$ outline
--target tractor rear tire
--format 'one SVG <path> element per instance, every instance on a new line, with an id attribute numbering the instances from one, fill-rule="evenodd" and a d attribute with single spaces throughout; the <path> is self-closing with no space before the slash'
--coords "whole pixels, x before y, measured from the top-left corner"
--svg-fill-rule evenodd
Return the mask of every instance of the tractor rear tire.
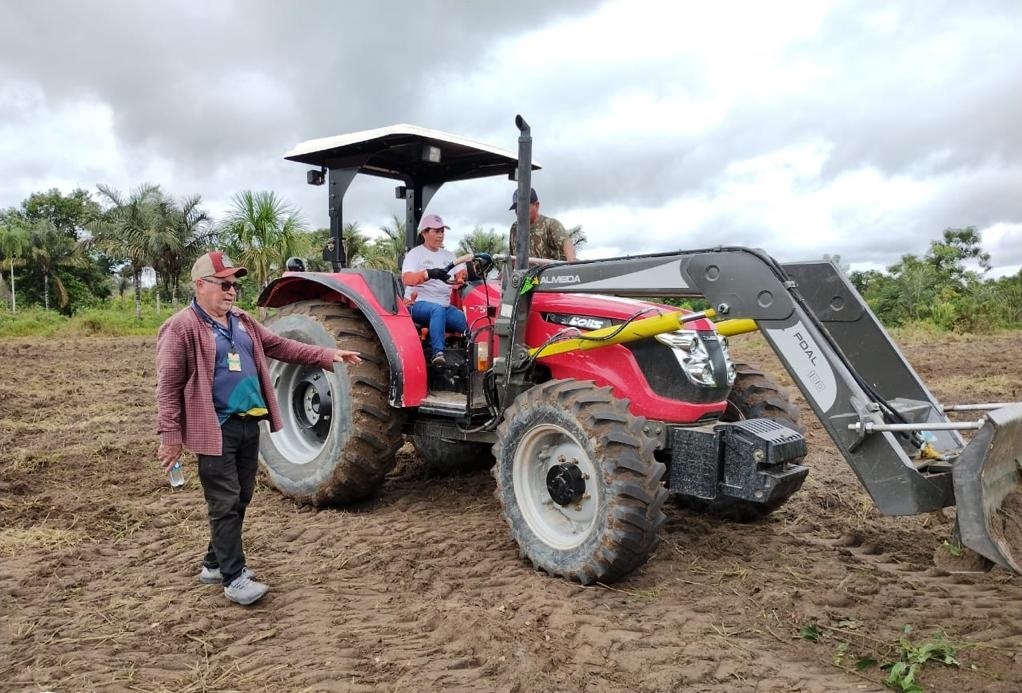
<path id="1" fill-rule="evenodd" d="M 552 380 L 520 393 L 505 413 L 494 448 L 496 492 L 503 514 L 523 557 L 528 558 L 537 569 L 586 584 L 617 580 L 645 563 L 659 542 L 658 532 L 666 520 L 662 507 L 668 494 L 662 482 L 666 467 L 654 459 L 655 442 L 641 431 L 646 420 L 630 415 L 627 400 L 617 399 L 610 390 L 587 381 Z"/>
<path id="2" fill-rule="evenodd" d="M 411 439 L 415 450 L 425 462 L 426 470 L 430 475 L 447 476 L 468 472 L 487 469 L 493 466 L 494 461 L 491 444 L 471 441 L 413 435 Z"/>
<path id="3" fill-rule="evenodd" d="M 735 363 L 736 379 L 728 398 L 728 405 L 720 421 L 729 422 L 758 418 L 770 419 L 804 435 L 805 430 L 802 424 L 799 408 L 791 401 L 789 391 L 777 384 L 763 372 L 747 364 Z M 750 522 L 762 519 L 780 507 L 801 487 L 800 483 L 789 494 L 767 503 L 760 503 L 724 496 L 711 500 L 685 496 L 677 496 L 678 503 L 691 511 L 737 522 Z M 804 458 L 798 458 L 790 463 L 801 463 Z"/>
<path id="4" fill-rule="evenodd" d="M 281 431 L 260 436 L 260 457 L 273 485 L 287 496 L 305 504 L 320 505 L 349 503 L 374 494 L 396 462 L 396 452 L 402 443 L 403 412 L 388 405 L 390 374 L 387 358 L 373 329 L 359 312 L 337 302 L 311 300 L 285 306 L 264 324 L 274 333 L 299 341 L 333 348 L 340 347 L 361 353 L 361 364 L 335 364 L 333 371 L 270 360 L 270 376 L 285 425 Z"/>

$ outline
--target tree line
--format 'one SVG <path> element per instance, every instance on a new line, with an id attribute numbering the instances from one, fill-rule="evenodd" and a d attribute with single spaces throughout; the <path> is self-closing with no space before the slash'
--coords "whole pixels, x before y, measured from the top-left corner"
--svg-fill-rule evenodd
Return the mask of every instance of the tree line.
<path id="1" fill-rule="evenodd" d="M 101 184 L 95 197 L 81 188 L 66 195 L 55 189 L 31 195 L 19 206 L 0 211 L 0 296 L 9 311 L 36 305 L 70 315 L 82 309 L 107 305 L 114 296 L 133 292 L 136 317 L 140 317 L 144 293 L 156 303 L 166 302 L 176 307 L 190 296 L 188 271 L 197 257 L 213 248 L 225 249 L 234 260 L 250 269 L 250 275 L 243 280 L 249 302 L 285 268 L 288 257 L 303 257 L 310 271 L 329 271 L 320 251 L 329 239 L 329 229 L 308 229 L 297 209 L 272 191 L 236 193 L 224 218 L 216 221 L 202 207 L 199 195 L 174 200 L 157 185 L 144 184 L 126 194 Z M 1022 272 L 995 280 L 982 277 L 992 267 L 975 227 L 946 229 L 922 256 L 907 254 L 884 271 L 852 271 L 848 277 L 887 327 L 926 322 L 941 329 L 965 331 L 1022 327 Z M 379 234 L 369 235 L 355 221 L 344 225 L 342 232 L 349 266 L 397 271 L 405 249 L 405 223 L 395 215 Z M 477 227 L 459 241 L 455 253 L 482 252 L 495 254 L 508 252 L 507 233 Z M 577 246 L 587 242 L 581 226 L 568 229 Z M 148 273 L 156 283 L 144 289 L 143 276 Z"/>
<path id="2" fill-rule="evenodd" d="M 875 270 L 851 272 L 849 278 L 883 324 L 890 327 L 921 323 L 933 325 L 939 329 L 963 332 L 980 332 L 994 329 L 1022 327 L 1022 269 L 1014 275 L 993 279 L 983 277 L 991 268 L 990 255 L 982 250 L 981 237 L 975 227 L 945 228 L 940 238 L 932 241 L 923 255 L 906 254 L 884 272 Z"/>
<path id="3" fill-rule="evenodd" d="M 96 198 L 81 188 L 66 195 L 55 189 L 33 194 L 19 206 L 0 211 L 0 295 L 8 310 L 17 312 L 18 307 L 38 306 L 70 315 L 85 308 L 103 306 L 115 295 L 133 290 L 136 316 L 141 315 L 146 272 L 156 281 L 145 293 L 154 296 L 158 311 L 161 300 L 179 306 L 192 262 L 210 249 L 225 249 L 234 260 L 251 271 L 243 281 L 250 299 L 285 269 L 288 257 L 305 257 L 307 269 L 321 272 L 329 269 L 320 252 L 330 237 L 329 229 L 308 230 L 298 210 L 273 192 L 242 191 L 234 196 L 226 216 L 217 222 L 202 207 L 199 195 L 175 200 L 155 185 L 147 184 L 125 193 L 100 184 Z M 348 266 L 398 271 L 405 248 L 405 223 L 395 216 L 374 236 L 364 231 L 357 222 L 345 224 L 342 231 Z M 506 234 L 476 228 L 459 241 L 457 252 L 507 253 Z M 586 241 L 579 225 L 569 231 L 580 244 Z"/>

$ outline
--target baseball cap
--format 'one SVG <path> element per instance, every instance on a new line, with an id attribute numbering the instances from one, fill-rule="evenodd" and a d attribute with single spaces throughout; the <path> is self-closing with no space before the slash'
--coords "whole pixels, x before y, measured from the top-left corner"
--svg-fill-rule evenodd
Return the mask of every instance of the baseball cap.
<path id="1" fill-rule="evenodd" d="M 517 206 L 518 198 L 518 189 L 515 189 L 512 199 L 512 203 L 508 210 L 516 210 Z M 530 188 L 530 204 L 538 202 L 538 197 L 536 192 L 534 188 Z"/>
<path id="2" fill-rule="evenodd" d="M 206 277 L 224 278 L 234 276 L 240 278 L 247 275 L 247 269 L 243 267 L 237 267 L 223 251 L 213 251 L 200 256 L 193 265 L 191 272 L 192 279 L 196 280 Z"/>
<path id="3" fill-rule="evenodd" d="M 419 224 L 419 231 L 429 228 L 440 228 L 449 229 L 450 227 L 446 225 L 441 217 L 435 214 L 427 214 L 422 217 Z"/>

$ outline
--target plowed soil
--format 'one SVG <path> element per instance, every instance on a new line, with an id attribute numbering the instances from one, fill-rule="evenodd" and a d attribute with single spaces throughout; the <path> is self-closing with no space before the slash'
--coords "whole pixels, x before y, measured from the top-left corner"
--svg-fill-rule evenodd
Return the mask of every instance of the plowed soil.
<path id="1" fill-rule="evenodd" d="M 202 586 L 196 579 L 207 538 L 205 510 L 191 459 L 185 489 L 173 492 L 155 461 L 153 339 L 81 337 L 62 340 L 0 341 L 0 690 L 11 691 L 762 691 L 883 691 L 888 665 L 927 643 L 953 647 L 958 666 L 929 661 L 918 669 L 918 681 L 926 691 L 1017 691 L 1022 689 L 1022 578 L 1001 568 L 966 576 L 935 567 L 933 558 L 952 531 L 953 510 L 912 517 L 881 517 L 808 408 L 809 476 L 801 492 L 767 520 L 747 525 L 720 522 L 672 507 L 659 550 L 644 567 L 615 585 L 584 587 L 538 573 L 521 559 L 500 516 L 489 473 L 429 479 L 410 445 L 403 447 L 398 465 L 374 499 L 356 507 L 319 510 L 297 506 L 261 481 L 245 525 L 249 566 L 272 587 L 268 596 L 252 608 L 229 604 L 217 586 Z M 1022 335 L 1015 333 L 902 343 L 902 349 L 939 400 L 950 403 L 1022 400 Z M 736 343 L 737 355 L 791 383 L 756 336 Z"/>

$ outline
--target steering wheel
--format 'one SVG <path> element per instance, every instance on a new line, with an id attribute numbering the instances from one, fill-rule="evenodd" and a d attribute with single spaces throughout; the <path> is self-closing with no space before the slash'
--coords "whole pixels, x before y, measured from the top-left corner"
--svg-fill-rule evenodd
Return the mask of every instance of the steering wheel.
<path id="1" fill-rule="evenodd" d="M 495 264 L 490 254 L 483 252 L 478 252 L 473 254 L 473 258 L 466 263 L 467 273 L 467 280 L 471 281 L 476 280 L 484 279 L 486 275 Z M 449 273 L 453 270 L 456 264 L 450 263 L 443 269 Z M 459 283 L 451 277 L 447 281 L 450 285 Z"/>
<path id="2" fill-rule="evenodd" d="M 471 260 L 465 265 L 468 269 L 468 280 L 477 280 L 484 279 L 489 271 L 493 268 L 494 262 L 490 254 L 483 252 L 475 252 Z"/>

